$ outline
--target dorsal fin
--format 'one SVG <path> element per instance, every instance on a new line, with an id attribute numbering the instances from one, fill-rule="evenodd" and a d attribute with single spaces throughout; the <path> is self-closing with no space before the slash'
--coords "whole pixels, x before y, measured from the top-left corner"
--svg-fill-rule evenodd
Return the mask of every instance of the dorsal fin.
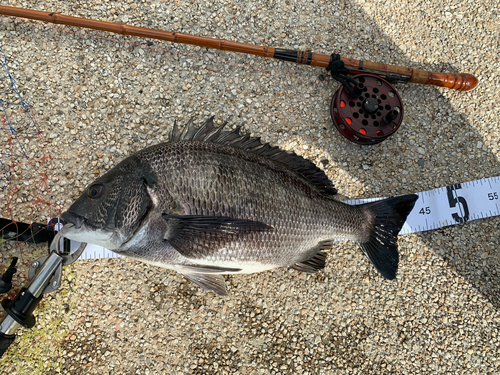
<path id="1" fill-rule="evenodd" d="M 237 148 L 279 163 L 284 165 L 311 183 L 323 194 L 328 196 L 335 195 L 337 191 L 324 172 L 313 163 L 306 159 L 292 152 L 287 152 L 277 147 L 272 146 L 267 143 L 262 143 L 260 139 L 252 137 L 248 134 L 242 135 L 240 133 L 241 125 L 230 132 L 223 129 L 227 123 L 215 128 L 213 121 L 214 117 L 210 117 L 202 126 L 198 128 L 192 118 L 181 131 L 175 122 L 169 141 L 171 142 L 190 141 L 194 141 L 216 143 Z"/>

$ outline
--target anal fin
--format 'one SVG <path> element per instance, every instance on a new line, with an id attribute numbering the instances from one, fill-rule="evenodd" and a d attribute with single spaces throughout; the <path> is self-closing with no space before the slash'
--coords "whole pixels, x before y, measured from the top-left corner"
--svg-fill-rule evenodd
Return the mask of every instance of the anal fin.
<path id="1" fill-rule="evenodd" d="M 319 271 L 325 267 L 326 253 L 322 252 L 318 252 L 314 257 L 310 259 L 290 266 L 292 268 L 298 271 L 302 272 L 311 273 L 315 273 Z"/>
<path id="2" fill-rule="evenodd" d="M 309 253 L 314 255 L 308 259 L 290 266 L 292 268 L 301 272 L 313 273 L 317 272 L 325 267 L 325 262 L 327 254 L 323 250 L 329 249 L 332 245 L 332 241 L 322 241 L 312 248 Z"/>

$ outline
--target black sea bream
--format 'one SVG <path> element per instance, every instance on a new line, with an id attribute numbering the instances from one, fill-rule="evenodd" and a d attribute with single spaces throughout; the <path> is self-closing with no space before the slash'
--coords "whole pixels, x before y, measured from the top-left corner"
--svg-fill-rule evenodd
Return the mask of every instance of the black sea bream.
<path id="1" fill-rule="evenodd" d="M 419 196 L 412 194 L 356 206 L 347 205 L 334 199 L 336 190 L 325 174 L 311 162 L 293 153 L 286 152 L 236 131 L 225 131 L 223 126 L 215 128 L 210 118 L 199 129 L 191 122 L 181 131 L 175 126 L 168 142 L 146 148 L 128 157 L 90 185 L 85 191 L 61 217 L 69 223 L 62 229 L 62 235 L 70 239 L 103 246 L 117 253 L 154 265 L 175 270 L 200 286 L 221 295 L 227 294 L 222 274 L 249 273 L 289 266 L 301 271 L 314 272 L 325 267 L 325 249 L 331 246 L 331 240 L 341 238 L 356 241 L 376 269 L 387 279 L 395 278 L 398 264 L 397 235 Z"/>

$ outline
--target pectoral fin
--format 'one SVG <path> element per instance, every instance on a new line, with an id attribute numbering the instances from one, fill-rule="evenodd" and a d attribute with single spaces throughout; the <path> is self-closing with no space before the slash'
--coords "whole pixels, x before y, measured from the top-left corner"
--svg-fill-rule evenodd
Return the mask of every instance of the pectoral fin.
<path id="1" fill-rule="evenodd" d="M 230 244 L 240 240 L 246 236 L 250 236 L 256 232 L 269 231 L 273 230 L 273 227 L 261 222 L 241 219 L 235 219 L 227 217 L 179 215 L 163 215 L 163 219 L 166 220 L 168 228 L 164 237 L 175 249 L 185 257 L 198 259 L 215 254 L 221 249 L 227 248 Z"/>

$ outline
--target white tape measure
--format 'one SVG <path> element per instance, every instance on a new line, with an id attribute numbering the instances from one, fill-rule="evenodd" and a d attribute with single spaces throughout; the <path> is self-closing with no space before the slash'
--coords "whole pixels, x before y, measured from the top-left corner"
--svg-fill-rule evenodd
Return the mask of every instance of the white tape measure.
<path id="1" fill-rule="evenodd" d="M 452 185 L 418 193 L 419 198 L 399 234 L 405 234 L 425 231 L 462 223 L 473 220 L 496 216 L 500 215 L 500 176 Z M 95 259 L 115 257 L 121 256 L 103 247 L 89 244 L 79 259 Z M 379 200 L 385 198 L 373 198 L 371 199 L 351 200 L 344 202 L 350 204 L 359 204 Z M 80 244 L 72 242 L 72 251 L 76 250 Z"/>
<path id="2" fill-rule="evenodd" d="M 500 215 L 500 176 L 490 178 L 452 185 L 418 193 L 419 198 L 399 234 L 406 234 L 430 230 L 440 228 L 446 226 L 464 223 L 468 221 Z M 374 201 L 384 198 L 375 198 L 377 199 L 357 200 L 346 201 L 346 203 L 352 204 L 356 204 Z"/>

